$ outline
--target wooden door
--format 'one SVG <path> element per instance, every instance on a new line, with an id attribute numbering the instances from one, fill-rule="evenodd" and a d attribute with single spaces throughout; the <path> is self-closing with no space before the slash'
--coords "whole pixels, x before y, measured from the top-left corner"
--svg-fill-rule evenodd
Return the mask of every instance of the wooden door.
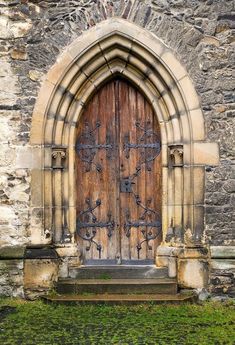
<path id="1" fill-rule="evenodd" d="M 120 79 L 116 79 L 104 85 L 93 97 L 86 107 L 78 127 L 76 144 L 77 212 L 77 240 L 82 251 L 84 263 L 94 262 L 107 263 L 145 263 L 154 260 L 157 245 L 161 242 L 161 161 L 160 128 L 151 106 L 139 91 L 128 82 Z"/>

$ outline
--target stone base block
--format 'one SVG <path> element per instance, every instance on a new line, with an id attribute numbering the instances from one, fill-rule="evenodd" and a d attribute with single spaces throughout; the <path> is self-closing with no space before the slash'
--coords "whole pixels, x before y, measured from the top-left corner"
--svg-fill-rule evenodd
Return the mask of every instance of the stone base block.
<path id="1" fill-rule="evenodd" d="M 75 256 L 73 257 L 62 257 L 61 260 L 59 267 L 59 271 L 58 276 L 60 278 L 65 278 L 69 276 L 69 268 L 72 267 L 76 267 L 76 268 L 80 266 L 81 264 L 79 257 L 75 257 Z"/>
<path id="2" fill-rule="evenodd" d="M 178 259 L 178 283 L 181 288 L 192 288 L 197 289 L 206 288 L 208 287 L 209 269 L 208 261 L 204 259 L 203 259 L 184 258 L 186 259 Z"/>
<path id="3" fill-rule="evenodd" d="M 207 247 L 197 247 L 199 246 L 191 247 L 181 247 L 159 246 L 157 250 L 156 263 L 157 267 L 168 267 L 168 274 L 170 278 L 177 277 L 178 283 L 181 288 L 198 289 L 206 288 L 208 285 L 209 268 L 208 259 L 209 254 Z"/>
<path id="4" fill-rule="evenodd" d="M 56 251 L 59 257 L 63 258 L 64 257 L 79 257 L 80 255 L 78 248 L 79 247 L 75 244 L 69 244 L 67 245 L 59 246 L 55 248 Z"/>
<path id="5" fill-rule="evenodd" d="M 169 257 L 168 264 L 168 274 L 170 278 L 174 278 L 177 277 L 177 261 L 176 257 Z"/>
<path id="6" fill-rule="evenodd" d="M 25 260 L 24 267 L 24 285 L 25 297 L 29 299 L 33 299 L 53 288 L 54 284 L 58 280 L 58 275 L 59 259 L 29 259 Z"/>
<path id="7" fill-rule="evenodd" d="M 156 259 L 156 266 L 159 267 L 168 267 L 169 260 L 169 256 L 157 256 Z"/>
<path id="8" fill-rule="evenodd" d="M 168 274 L 170 278 L 175 278 L 177 275 L 177 258 L 179 254 L 183 249 L 181 248 L 165 246 L 159 246 L 157 250 L 156 262 L 156 266 L 159 267 L 168 267 Z"/>

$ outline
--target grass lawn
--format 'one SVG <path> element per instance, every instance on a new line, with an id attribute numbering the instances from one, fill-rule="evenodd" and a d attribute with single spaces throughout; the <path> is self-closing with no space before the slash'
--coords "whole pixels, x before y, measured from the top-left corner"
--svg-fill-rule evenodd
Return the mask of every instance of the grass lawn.
<path id="1" fill-rule="evenodd" d="M 188 345 L 199 344 L 214 344 L 235 345 L 235 304 L 229 303 L 225 304 L 213 303 L 207 303 L 203 305 L 194 305 L 186 304 L 178 306 L 170 305 L 111 306 L 100 305 L 88 306 L 80 306 L 46 305 L 40 301 L 30 302 L 3 298 L 0 302 L 0 345 L 88 345 L 92 344 L 101 345 L 119 344 L 123 345 L 146 344 Z"/>

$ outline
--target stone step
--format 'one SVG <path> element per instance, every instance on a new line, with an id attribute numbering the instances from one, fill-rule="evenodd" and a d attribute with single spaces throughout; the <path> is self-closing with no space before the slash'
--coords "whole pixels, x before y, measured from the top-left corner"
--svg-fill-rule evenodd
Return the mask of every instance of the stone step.
<path id="1" fill-rule="evenodd" d="M 130 279 L 134 279 L 167 278 L 168 276 L 168 268 L 159 268 L 154 265 L 142 265 L 138 266 L 122 265 L 121 266 L 117 265 L 113 265 L 111 266 L 91 266 L 69 267 L 69 277 L 76 279 L 126 279 L 124 278 Z"/>
<path id="2" fill-rule="evenodd" d="M 196 302 L 197 298 L 194 293 L 183 294 L 179 293 L 174 295 L 170 294 L 153 294 L 149 295 L 139 294 L 132 295 L 128 294 L 111 294 L 83 295 L 71 295 L 63 294 L 65 295 L 44 296 L 42 297 L 44 301 L 48 303 L 65 304 L 73 304 L 77 305 L 84 304 L 95 304 L 118 305 L 130 305 L 147 303 L 156 304 L 166 303 L 173 304 L 178 304 L 186 302 L 191 303 Z"/>
<path id="3" fill-rule="evenodd" d="M 57 293 L 62 294 L 80 294 L 87 293 L 102 294 L 106 293 L 111 294 L 177 294 L 177 283 L 175 279 L 164 278 L 150 279 L 87 279 L 72 279 L 68 278 L 66 279 L 60 279 L 57 283 L 56 289 Z"/>

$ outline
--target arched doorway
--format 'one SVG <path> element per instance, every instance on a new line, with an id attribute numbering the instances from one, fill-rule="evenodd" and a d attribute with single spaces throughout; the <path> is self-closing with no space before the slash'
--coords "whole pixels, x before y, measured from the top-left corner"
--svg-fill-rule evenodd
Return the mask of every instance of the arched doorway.
<path id="1" fill-rule="evenodd" d="M 156 248 L 162 241 L 161 220 L 161 148 L 160 127 L 151 105 L 139 91 L 128 81 L 119 77 L 111 80 L 100 88 L 86 105 L 78 125 L 76 144 L 76 203 L 77 207 L 76 224 L 76 237 L 84 263 L 101 263 L 111 264 L 120 263 L 140 264 L 153 263 L 156 255 Z"/>
<path id="2" fill-rule="evenodd" d="M 95 26 L 76 39 L 58 59 L 55 65 L 50 69 L 42 86 L 34 111 L 30 137 L 33 155 L 40 158 L 38 166 L 31 173 L 32 197 L 32 214 L 41 214 L 40 223 L 37 217 L 32 217 L 32 242 L 37 245 L 47 243 L 53 245 L 65 260 L 76 257 L 78 265 L 80 256 L 77 250 L 77 215 L 85 209 L 83 205 L 77 205 L 77 186 L 75 165 L 77 160 L 76 147 L 78 136 L 77 126 L 91 98 L 107 81 L 117 77 L 127 78 L 145 96 L 153 110 L 161 130 L 161 167 L 162 180 L 161 193 L 161 215 L 162 243 L 157 249 L 156 264 L 170 267 L 170 263 L 174 262 L 173 272 L 184 286 L 191 287 L 205 286 L 207 279 L 207 254 L 197 248 L 204 248 L 204 195 L 205 165 L 218 165 L 219 159 L 218 145 L 207 141 L 204 125 L 204 120 L 198 96 L 187 72 L 168 47 L 153 34 L 125 20 L 118 18 L 112 18 Z M 137 142 L 128 137 L 130 152 L 136 152 L 130 145 Z M 108 138 L 103 139 L 94 143 L 106 145 Z M 108 149 L 99 150 L 101 155 L 110 154 Z M 194 270 L 195 283 L 191 278 L 191 270 Z M 104 222 L 109 222 L 108 212 Z M 138 241 L 133 244 L 133 249 L 138 245 Z M 96 255 L 100 252 L 95 249 Z M 99 200 L 98 195 L 94 200 Z"/>

